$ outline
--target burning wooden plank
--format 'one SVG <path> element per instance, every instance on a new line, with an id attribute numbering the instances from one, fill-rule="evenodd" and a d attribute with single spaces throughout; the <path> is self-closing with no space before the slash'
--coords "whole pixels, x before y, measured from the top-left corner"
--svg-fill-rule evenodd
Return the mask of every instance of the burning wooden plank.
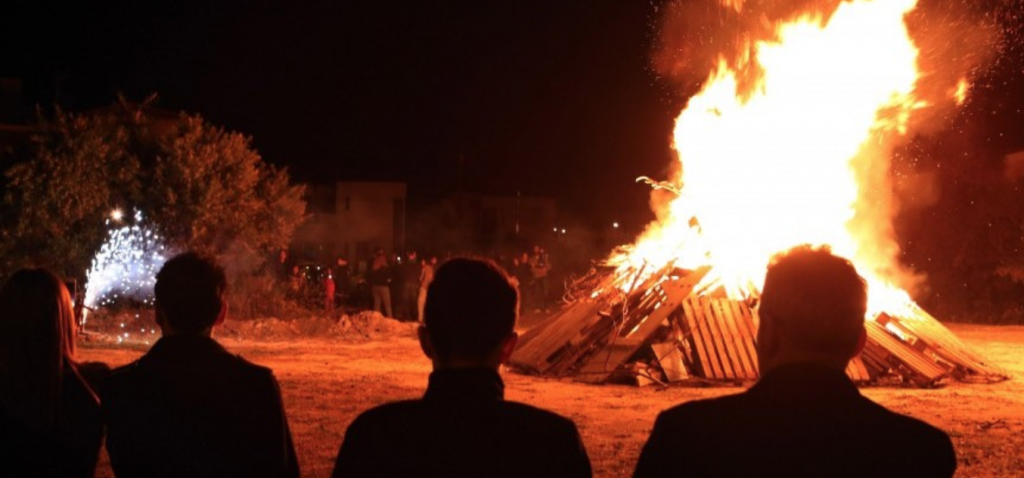
<path id="1" fill-rule="evenodd" d="M 970 381 L 976 380 L 990 382 L 1008 379 L 1008 373 L 991 365 L 929 314 L 915 305 L 907 317 L 891 316 L 887 314 L 880 314 L 876 321 L 888 327 L 894 328 L 904 335 L 911 336 L 940 359 L 954 367 L 953 373 L 959 380 Z"/>
<path id="2" fill-rule="evenodd" d="M 949 370 L 941 366 L 922 352 L 897 337 L 887 330 L 883 325 L 873 321 L 869 321 L 865 324 L 868 335 L 868 339 L 863 352 L 875 366 L 883 366 L 893 371 L 911 383 L 919 386 L 928 387 L 935 386 L 939 380 L 948 375 Z"/>
<path id="3" fill-rule="evenodd" d="M 856 383 L 867 383 L 873 380 L 861 357 L 856 357 L 849 362 L 846 371 L 847 375 Z"/>
<path id="4" fill-rule="evenodd" d="M 579 345 L 587 336 L 586 331 L 603 317 L 597 314 L 603 304 L 597 302 L 585 301 L 573 305 L 558 315 L 537 326 L 542 329 L 539 334 L 525 335 L 511 358 L 512 364 L 532 373 L 544 374 L 560 360 L 566 360 L 565 354 L 572 354 L 571 349 Z"/>
<path id="5" fill-rule="evenodd" d="M 613 334 L 608 339 L 607 352 L 601 351 L 592 355 L 582 365 L 579 371 L 578 380 L 588 382 L 603 382 L 620 366 L 633 356 L 640 348 L 649 343 L 653 335 L 677 308 L 711 268 L 703 268 L 677 280 L 665 280 L 656 285 L 652 292 L 664 296 L 650 313 L 643 313 L 636 325 Z M 623 324 L 633 324 L 624 318 Z"/>
<path id="6" fill-rule="evenodd" d="M 679 271 L 670 264 L 646 276 L 642 267 L 626 277 L 607 272 L 588 279 L 589 286 L 600 288 L 595 292 L 577 294 L 581 299 L 524 335 L 511 361 L 513 366 L 524 372 L 552 376 L 572 375 L 580 382 L 601 383 L 618 376 L 657 372 L 659 363 L 665 378 L 651 376 L 654 381 L 678 382 L 685 380 L 736 382 L 755 381 L 759 376 L 756 346 L 757 312 L 745 301 L 729 299 L 707 266 L 695 271 Z M 857 383 L 870 383 L 893 376 L 903 382 L 925 387 L 935 386 L 949 375 L 962 380 L 996 381 L 1008 378 L 1005 373 L 992 367 L 940 323 L 914 305 L 902 316 L 883 314 L 865 324 L 869 336 L 862 355 L 851 360 L 846 370 L 848 376 Z"/>
<path id="7" fill-rule="evenodd" d="M 664 373 L 668 382 L 677 382 L 685 380 L 690 377 L 685 365 L 683 355 L 676 343 L 653 343 L 651 346 L 656 358 Z"/>

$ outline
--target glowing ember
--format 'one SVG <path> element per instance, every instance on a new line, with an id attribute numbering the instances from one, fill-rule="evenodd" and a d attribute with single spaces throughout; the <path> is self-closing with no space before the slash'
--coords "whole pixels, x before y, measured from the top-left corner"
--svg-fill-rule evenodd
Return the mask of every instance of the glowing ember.
<path id="1" fill-rule="evenodd" d="M 917 67 L 918 53 L 903 19 L 918 4 L 916 0 L 842 2 L 830 17 L 810 14 L 777 26 L 773 40 L 752 42 L 752 54 L 740 61 L 739 69 L 754 68 L 759 74 L 751 85 L 723 59 L 677 119 L 673 139 L 681 164 L 679 195 L 666 207 L 635 245 L 610 258 L 622 273 L 652 272 L 668 262 L 691 269 L 710 264 L 715 270 L 704 281 L 720 285 L 735 299 L 757 294 L 768 261 L 773 254 L 800 244 L 829 245 L 835 253 L 850 258 L 871 284 L 871 313 L 910 305 L 906 292 L 892 284 L 900 279 L 893 236 L 887 172 L 890 150 L 905 133 L 914 111 L 928 105 L 913 95 L 920 76 Z M 961 103 L 969 88 L 965 79 L 949 97 Z M 743 2 L 722 0 L 725 5 L 741 10 Z"/>
<path id="2" fill-rule="evenodd" d="M 109 305 L 120 299 L 131 299 L 146 304 L 152 304 L 152 297 L 156 274 L 165 261 L 167 252 L 160 236 L 144 224 L 142 213 L 136 212 L 134 216 L 134 224 L 110 228 L 107 239 L 93 259 L 91 267 L 87 274 L 87 282 L 85 288 L 84 306 L 94 309 L 100 306 Z M 107 225 L 111 224 L 108 218 Z"/>

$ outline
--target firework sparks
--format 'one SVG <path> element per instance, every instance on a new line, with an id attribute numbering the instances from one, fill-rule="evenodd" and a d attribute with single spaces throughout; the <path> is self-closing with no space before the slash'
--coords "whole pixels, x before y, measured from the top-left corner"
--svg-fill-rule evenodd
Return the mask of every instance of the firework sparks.
<path id="1" fill-rule="evenodd" d="M 153 302 L 153 289 L 156 274 L 166 260 L 168 252 L 161 237 L 150 227 L 145 224 L 142 212 L 136 211 L 133 217 L 133 224 L 123 225 L 112 225 L 109 219 L 105 222 L 110 228 L 107 239 L 93 259 L 87 278 L 85 289 L 84 305 L 91 309 L 112 304 L 119 300 L 130 299 L 150 306 Z"/>

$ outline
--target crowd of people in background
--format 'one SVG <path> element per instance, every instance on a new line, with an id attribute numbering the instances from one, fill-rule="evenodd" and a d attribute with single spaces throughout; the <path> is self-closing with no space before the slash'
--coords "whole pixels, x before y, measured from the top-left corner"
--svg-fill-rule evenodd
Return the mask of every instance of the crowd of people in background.
<path id="1" fill-rule="evenodd" d="M 415 250 L 388 255 L 383 248 L 376 248 L 369 259 L 358 267 L 351 267 L 347 256 L 338 256 L 333 264 L 293 261 L 287 250 L 281 248 L 274 262 L 274 273 L 278 286 L 288 298 L 310 308 L 321 308 L 330 316 L 338 311 L 349 312 L 371 310 L 402 321 L 422 321 L 427 289 L 439 264 L 438 255 L 421 255 Z M 507 271 L 519 290 L 523 312 L 549 312 L 559 295 L 551 281 L 552 262 L 547 250 L 539 245 L 515 255 L 494 254 L 493 260 Z M 445 260 L 454 257 L 451 252 L 443 256 Z"/>
<path id="2" fill-rule="evenodd" d="M 227 283 L 223 269 L 214 260 L 189 252 L 170 259 L 156 276 L 155 311 L 162 336 L 140 359 L 111 371 L 106 365 L 80 363 L 75 356 L 75 330 L 70 296 L 62 281 L 46 270 L 28 269 L 16 272 L 0 291 L 0 477 L 93 477 L 104 435 L 113 473 L 118 477 L 241 477 L 296 478 L 301 475 L 280 387 L 272 371 L 228 352 L 211 335 L 227 314 Z M 717 398 L 689 401 L 661 412 L 638 458 L 634 477 L 708 476 L 875 477 L 951 477 L 958 466 L 949 435 L 925 422 L 887 410 L 861 394 L 843 371 L 865 344 L 866 284 L 851 263 L 823 249 L 794 248 L 769 266 L 762 293 L 756 348 L 761 377 L 748 391 Z M 506 398 L 501 369 L 516 348 L 520 297 L 514 279 L 492 261 L 457 257 L 440 265 L 428 286 L 418 340 L 432 368 L 423 398 L 385 404 L 363 412 L 347 427 L 336 456 L 333 478 L 410 476 L 445 477 L 590 477 L 591 463 L 576 425 L 570 418 Z"/>

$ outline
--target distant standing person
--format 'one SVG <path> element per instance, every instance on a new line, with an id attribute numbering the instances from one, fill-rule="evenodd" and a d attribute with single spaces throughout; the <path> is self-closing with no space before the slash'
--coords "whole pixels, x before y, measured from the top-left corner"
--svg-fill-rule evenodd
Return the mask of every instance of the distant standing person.
<path id="1" fill-rule="evenodd" d="M 351 294 L 351 272 L 349 264 L 345 256 L 338 256 L 333 272 L 333 276 L 335 284 L 335 298 L 337 306 L 342 309 L 343 312 Z"/>
<path id="2" fill-rule="evenodd" d="M 533 255 L 530 260 L 534 289 L 534 294 L 537 307 L 543 309 L 547 308 L 549 300 L 549 290 L 548 277 L 551 267 L 549 257 L 545 250 L 539 246 L 535 246 Z"/>
<path id="3" fill-rule="evenodd" d="M 386 255 L 382 249 L 378 249 L 374 254 L 367 277 L 371 290 L 374 310 L 383 314 L 387 317 L 393 317 L 391 294 L 390 286 L 392 282 L 392 270 L 388 263 Z"/>
<path id="4" fill-rule="evenodd" d="M 528 252 L 523 252 L 521 256 L 514 261 L 514 268 L 513 273 L 518 283 L 518 288 L 520 295 L 520 306 L 522 310 L 526 310 L 534 305 L 533 288 L 534 290 L 532 269 L 530 263 L 530 256 Z"/>
<path id="5" fill-rule="evenodd" d="M 24 269 L 14 273 L 0 291 L 0 477 L 94 477 L 103 436 L 103 426 L 98 398 L 94 392 L 94 385 L 109 374 L 109 367 L 99 363 L 80 363 L 75 360 L 76 331 L 74 313 L 69 293 L 61 280 L 51 272 L 41 269 Z"/>
<path id="6" fill-rule="evenodd" d="M 222 323 L 227 313 L 226 280 L 223 269 L 211 260 L 194 253 L 185 253 L 170 259 L 157 274 L 155 289 L 155 309 L 162 336 L 141 359 L 114 371 L 102 389 L 103 407 L 108 433 L 107 446 L 113 471 L 118 478 L 151 477 L 243 477 L 294 478 L 300 475 L 278 383 L 271 370 L 251 363 L 227 351 L 211 337 L 214 327 Z"/>
<path id="7" fill-rule="evenodd" d="M 275 279 L 282 285 L 287 284 L 289 278 L 290 264 L 288 253 L 286 249 L 282 248 L 279 251 L 275 261 L 274 262 L 274 269 Z"/>
<path id="8" fill-rule="evenodd" d="M 302 297 L 303 274 L 298 265 L 292 267 L 290 278 L 290 295 L 295 300 L 300 300 Z"/>
<path id="9" fill-rule="evenodd" d="M 325 294 L 324 296 L 325 312 L 329 317 L 333 315 L 335 308 L 335 304 L 336 284 L 333 276 L 334 272 L 328 267 L 324 279 L 324 290 Z"/>
<path id="10" fill-rule="evenodd" d="M 469 259 L 452 259 L 440 266 L 428 290 L 424 324 L 418 329 L 422 350 L 432 362 L 433 369 L 423 398 L 383 405 L 363 413 L 348 427 L 338 454 L 333 474 L 334 478 L 353 477 L 591 477 L 591 467 L 577 429 L 572 421 L 551 412 L 504 399 L 504 384 L 499 373 L 499 365 L 507 361 L 516 345 L 517 294 L 504 271 L 488 261 Z"/>
<path id="11" fill-rule="evenodd" d="M 415 311 L 418 310 L 417 304 L 418 292 L 420 288 L 422 266 L 420 262 L 416 251 L 409 251 L 406 256 L 406 260 L 399 266 L 401 279 L 400 284 L 401 291 L 399 301 L 400 306 L 395 308 L 400 312 L 402 320 L 409 321 L 416 320 Z"/>
<path id="12" fill-rule="evenodd" d="M 418 282 L 419 286 L 417 301 L 418 321 L 422 324 L 424 320 L 424 310 L 426 302 L 427 293 L 429 286 L 433 280 L 434 276 L 434 263 L 424 257 L 424 259 L 421 264 L 420 274 Z"/>
<path id="13" fill-rule="evenodd" d="M 849 261 L 831 254 L 828 250 L 801 246 L 776 257 L 768 268 L 759 308 L 760 324 L 757 334 L 756 351 L 762 377 L 745 393 L 713 399 L 688 402 L 660 413 L 640 456 L 634 476 L 638 478 L 696 476 L 704 477 L 775 476 L 794 477 L 950 477 L 955 473 L 956 457 L 948 435 L 922 421 L 890 411 L 861 395 L 844 371 L 850 359 L 858 355 L 865 342 L 866 284 Z"/>

